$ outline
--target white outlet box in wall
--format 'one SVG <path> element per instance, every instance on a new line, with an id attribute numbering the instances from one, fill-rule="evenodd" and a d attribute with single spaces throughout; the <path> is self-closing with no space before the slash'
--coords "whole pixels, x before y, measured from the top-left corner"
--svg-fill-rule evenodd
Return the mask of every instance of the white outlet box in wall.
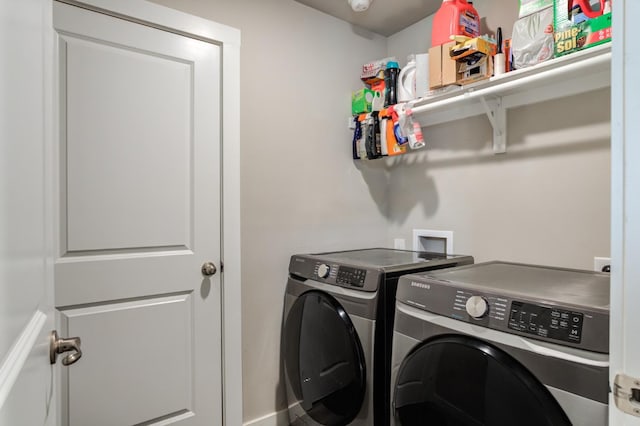
<path id="1" fill-rule="evenodd" d="M 430 230 L 420 229 L 413 229 L 413 250 L 418 251 L 426 251 L 438 253 L 450 254 L 454 253 L 453 248 L 453 231 Z"/>
<path id="2" fill-rule="evenodd" d="M 611 264 L 611 259 L 608 257 L 594 257 L 594 271 L 602 272 L 603 267 L 604 267 Z"/>
<path id="3" fill-rule="evenodd" d="M 406 244 L 405 239 L 401 238 L 395 238 L 394 241 L 394 249 L 403 250 L 407 249 L 406 248 Z"/>

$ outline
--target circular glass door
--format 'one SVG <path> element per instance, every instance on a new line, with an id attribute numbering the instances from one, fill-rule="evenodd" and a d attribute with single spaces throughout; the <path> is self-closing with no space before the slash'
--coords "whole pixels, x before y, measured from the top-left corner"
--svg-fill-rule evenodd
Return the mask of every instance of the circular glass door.
<path id="1" fill-rule="evenodd" d="M 287 379 L 301 406 L 312 419 L 323 425 L 345 425 L 351 422 L 361 409 L 366 387 L 364 354 L 354 326 L 344 309 L 337 300 L 328 294 L 317 291 L 309 291 L 300 296 L 294 303 L 285 322 L 284 337 L 284 354 Z"/>
<path id="2" fill-rule="evenodd" d="M 419 425 L 452 426 L 572 426 L 561 407 L 545 386 L 541 383 L 520 363 L 502 350 L 473 337 L 458 335 L 444 335 L 421 343 L 404 359 L 399 371 L 394 394 L 396 423 L 405 426 Z"/>

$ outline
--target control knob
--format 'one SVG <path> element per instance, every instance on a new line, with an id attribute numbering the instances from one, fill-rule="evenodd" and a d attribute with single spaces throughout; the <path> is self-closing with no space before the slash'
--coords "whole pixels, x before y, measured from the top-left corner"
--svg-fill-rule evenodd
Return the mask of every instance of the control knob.
<path id="1" fill-rule="evenodd" d="M 330 267 L 326 264 L 321 264 L 318 266 L 317 273 L 318 277 L 322 278 L 326 278 L 329 276 L 330 272 Z"/>
<path id="2" fill-rule="evenodd" d="M 483 317 L 487 314 L 489 310 L 489 306 L 485 298 L 478 296 L 470 296 L 466 303 L 466 310 L 469 315 L 474 318 L 479 319 Z"/>

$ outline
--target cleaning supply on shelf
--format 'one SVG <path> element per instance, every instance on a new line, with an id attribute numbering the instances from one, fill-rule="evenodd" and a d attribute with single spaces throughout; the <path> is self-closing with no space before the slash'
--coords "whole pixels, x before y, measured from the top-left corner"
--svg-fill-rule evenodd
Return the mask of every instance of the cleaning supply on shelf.
<path id="1" fill-rule="evenodd" d="M 382 154 L 381 149 L 380 124 L 379 119 L 379 111 L 374 111 L 370 114 L 373 120 L 373 146 L 374 150 L 375 158 L 379 158 Z"/>
<path id="2" fill-rule="evenodd" d="M 408 146 L 412 149 L 418 149 L 425 146 L 422 130 L 420 124 L 416 121 L 413 120 L 413 115 L 411 107 L 407 104 L 397 104 L 394 108 L 398 116 L 398 122 L 401 132 L 407 139 Z"/>
<path id="3" fill-rule="evenodd" d="M 593 8 L 588 0 L 570 0 L 568 6 L 569 13 L 572 17 L 572 22 L 575 24 L 586 21 L 586 20 L 596 18 L 604 14 L 605 12 L 607 2 L 604 0 L 599 0 L 599 8 L 595 10 Z M 608 7 L 610 13 L 610 4 Z"/>
<path id="4" fill-rule="evenodd" d="M 360 159 L 359 146 L 362 130 L 358 115 L 353 117 L 354 125 L 354 129 L 352 141 L 352 158 L 355 160 Z"/>
<path id="5" fill-rule="evenodd" d="M 388 62 L 393 61 L 397 62 L 396 57 L 389 57 L 381 59 L 372 61 L 363 65 L 360 78 L 361 78 L 362 82 L 369 86 L 371 86 L 380 81 L 384 81 L 384 71 L 386 68 Z"/>
<path id="6" fill-rule="evenodd" d="M 381 154 L 383 156 L 388 156 L 387 132 L 387 128 L 388 118 L 386 110 L 381 110 L 379 113 L 380 140 Z"/>
<path id="7" fill-rule="evenodd" d="M 398 76 L 400 71 L 398 63 L 395 61 L 389 61 L 384 72 L 385 90 L 385 106 L 393 105 L 398 102 L 397 97 L 397 92 Z"/>
<path id="8" fill-rule="evenodd" d="M 554 32 L 554 56 L 557 57 L 580 50 L 602 44 L 611 41 L 612 27 L 611 0 L 603 0 L 555 0 L 554 5 L 554 19 L 553 24 Z"/>
<path id="9" fill-rule="evenodd" d="M 512 59 L 512 50 L 511 46 L 512 44 L 512 40 L 510 37 L 509 39 L 505 39 L 503 42 L 503 52 L 505 56 L 505 72 L 509 72 L 513 70 L 514 69 L 512 65 L 513 60 Z"/>
<path id="10" fill-rule="evenodd" d="M 367 125 L 366 120 L 367 114 L 359 114 L 358 119 L 361 130 L 359 134 L 359 138 L 356 143 L 357 143 L 358 158 L 362 159 L 367 159 L 366 138 L 367 129 Z"/>
<path id="11" fill-rule="evenodd" d="M 480 18 L 474 6 L 466 0 L 443 0 L 442 4 L 438 11 L 434 15 L 432 27 L 432 36 L 431 45 L 432 47 L 444 44 L 450 41 L 450 36 L 455 35 L 463 35 L 472 38 L 476 37 L 480 35 Z"/>
<path id="12" fill-rule="evenodd" d="M 374 97 L 377 93 L 375 91 L 365 88 L 360 89 L 360 90 L 352 92 L 352 115 L 363 113 L 367 113 L 372 111 L 372 104 Z"/>
<path id="13" fill-rule="evenodd" d="M 383 114 L 382 113 L 384 106 L 384 99 L 380 93 L 376 93 L 376 98 L 375 96 L 372 105 L 372 110 L 371 114 L 374 119 L 374 130 L 376 153 L 379 156 L 385 156 L 386 154 L 385 138 L 384 131 L 387 130 L 383 128 L 382 118 Z"/>
<path id="14" fill-rule="evenodd" d="M 547 8 L 519 19 L 515 22 L 513 28 L 511 45 L 513 57 L 513 68 L 520 69 L 535 65 L 553 57 L 553 46 L 554 42 L 553 31 L 553 8 Z"/>
<path id="15" fill-rule="evenodd" d="M 364 122 L 365 124 L 365 145 L 366 155 L 368 159 L 373 159 L 377 158 L 375 147 L 375 139 L 374 122 L 373 117 L 369 114 L 367 114 Z"/>
<path id="16" fill-rule="evenodd" d="M 393 123 L 393 133 L 395 137 L 397 144 L 401 146 L 406 144 L 408 141 L 408 139 L 402 132 L 399 120 L 400 111 L 403 104 L 398 104 L 387 107 Z"/>
<path id="17" fill-rule="evenodd" d="M 426 97 L 429 92 L 429 53 L 423 53 L 421 54 L 416 54 L 415 57 L 416 68 L 415 77 L 415 98 L 419 98 Z"/>
<path id="18" fill-rule="evenodd" d="M 398 77 L 398 102 L 406 102 L 416 98 L 416 64 L 415 55 L 409 55 L 407 59 L 408 61 L 406 65 L 401 70 Z"/>
<path id="19" fill-rule="evenodd" d="M 406 143 L 404 146 L 399 144 L 394 131 L 394 123 L 391 112 L 393 108 L 391 107 L 382 111 L 383 116 L 386 120 L 385 143 L 386 141 L 386 154 L 389 156 L 393 156 L 403 154 L 406 152 Z"/>

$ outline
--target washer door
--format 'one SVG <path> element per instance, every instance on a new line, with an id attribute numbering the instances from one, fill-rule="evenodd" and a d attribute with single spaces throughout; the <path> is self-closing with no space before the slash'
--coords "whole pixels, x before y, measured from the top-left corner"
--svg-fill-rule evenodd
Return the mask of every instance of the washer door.
<path id="1" fill-rule="evenodd" d="M 356 331 L 348 315 L 338 301 L 328 294 L 317 291 L 310 291 L 301 295 L 292 306 L 285 323 L 284 335 L 285 359 L 285 367 L 288 381 L 300 405 L 311 418 L 322 425 L 345 425 L 352 421 L 360 411 L 364 399 L 366 386 L 364 354 Z"/>
<path id="2" fill-rule="evenodd" d="M 571 424 L 565 413 L 546 387 L 535 378 L 525 367 L 512 357 L 494 346 L 475 338 L 461 335 L 444 335 L 423 342 L 408 355 L 401 364 L 395 389 L 394 401 L 396 424 L 404 425 L 475 426 L 562 426 Z"/>

